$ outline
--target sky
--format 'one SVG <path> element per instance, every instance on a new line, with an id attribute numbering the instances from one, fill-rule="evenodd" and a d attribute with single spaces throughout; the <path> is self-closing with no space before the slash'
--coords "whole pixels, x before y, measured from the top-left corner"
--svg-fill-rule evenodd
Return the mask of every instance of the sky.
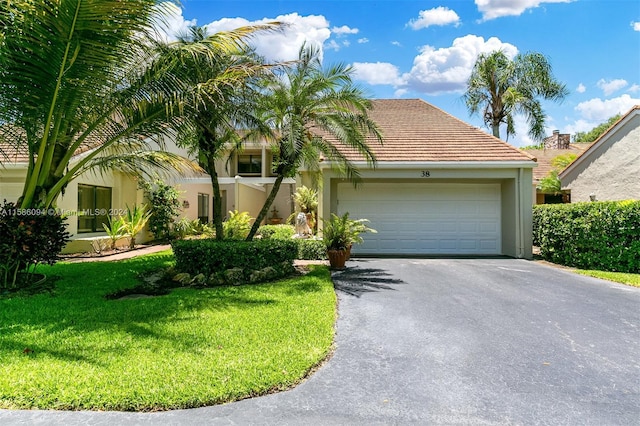
<path id="1" fill-rule="evenodd" d="M 205 26 L 210 34 L 242 26 L 277 21 L 289 23 L 285 31 L 261 36 L 252 41 L 258 52 L 271 61 L 295 59 L 302 42 L 311 43 L 321 47 L 324 65 L 342 63 L 352 65 L 354 81 L 372 98 L 420 98 L 467 122 L 490 133 L 479 116 L 470 116 L 462 99 L 467 80 L 478 55 L 501 49 L 511 57 L 519 53 L 538 52 L 546 56 L 551 64 L 554 76 L 571 91 L 562 103 L 542 100 L 548 135 L 555 130 L 570 134 L 591 129 L 616 114 L 626 112 L 640 102 L 640 0 L 311 0 L 297 1 L 283 0 L 183 0 L 170 16 L 165 31 L 171 38 L 192 25 Z M 528 137 L 528 127 L 524 116 L 516 116 L 516 134 L 507 141 L 517 147 L 535 143 Z"/>

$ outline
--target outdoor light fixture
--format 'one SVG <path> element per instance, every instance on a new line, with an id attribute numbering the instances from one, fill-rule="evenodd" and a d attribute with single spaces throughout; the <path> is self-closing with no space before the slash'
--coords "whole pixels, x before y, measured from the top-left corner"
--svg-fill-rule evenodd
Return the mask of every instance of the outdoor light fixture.
<path id="1" fill-rule="evenodd" d="M 594 202 L 592 201 L 596 201 L 596 194 L 592 192 L 589 196 L 590 200 L 590 201 Z"/>
<path id="2" fill-rule="evenodd" d="M 184 200 L 182 204 L 183 208 L 188 209 L 190 206 L 190 204 L 188 200 Z"/>

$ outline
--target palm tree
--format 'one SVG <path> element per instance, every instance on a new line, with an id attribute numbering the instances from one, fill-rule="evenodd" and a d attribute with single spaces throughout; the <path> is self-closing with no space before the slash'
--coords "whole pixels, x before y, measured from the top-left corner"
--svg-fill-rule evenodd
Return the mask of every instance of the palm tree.
<path id="1" fill-rule="evenodd" d="M 557 81 L 553 76 L 551 66 L 545 57 L 539 53 L 518 54 L 513 60 L 509 59 L 503 51 L 496 51 L 480 55 L 477 59 L 468 82 L 467 90 L 463 97 L 470 114 L 481 114 L 486 125 L 491 128 L 494 136 L 500 139 L 500 124 L 506 124 L 507 138 L 511 135 L 515 135 L 514 114 L 524 114 L 529 125 L 529 135 L 535 140 L 541 140 L 545 133 L 545 116 L 539 98 L 561 102 L 569 92 L 564 85 Z"/>
<path id="2" fill-rule="evenodd" d="M 341 172 L 350 180 L 356 183 L 359 179 L 358 170 L 340 150 L 340 146 L 351 148 L 360 154 L 369 164 L 375 164 L 375 157 L 366 141 L 368 135 L 373 135 L 382 143 L 382 136 L 377 126 L 368 116 L 371 103 L 360 89 L 352 84 L 350 67 L 340 64 L 324 69 L 321 63 L 318 49 L 304 44 L 299 51 L 299 59 L 290 67 L 284 69 L 283 74 L 264 83 L 265 95 L 262 99 L 263 120 L 275 131 L 276 137 L 271 141 L 274 154 L 274 170 L 277 176 L 272 188 L 246 239 L 251 241 L 265 218 L 278 192 L 284 178 L 294 177 L 302 166 L 314 172 L 319 170 L 321 156 L 325 156 Z"/>
<path id="3" fill-rule="evenodd" d="M 70 181 L 88 170 L 108 170 L 115 167 L 130 173 L 139 173 L 151 165 L 166 171 L 194 167 L 179 156 L 162 151 L 164 136 L 174 136 L 183 122 L 172 114 L 180 107 L 167 77 L 159 85 L 157 76 L 166 72 L 160 68 L 153 68 L 155 52 L 151 49 L 153 27 L 167 5 L 153 0 L 124 1 L 116 0 L 59 0 L 55 1 L 23 0 L 19 2 L 5 2 L 0 10 L 1 37 L 0 50 L 0 140 L 28 153 L 28 167 L 24 187 L 18 204 L 23 208 L 36 207 L 47 208 L 54 205 L 58 196 Z"/>
<path id="4" fill-rule="evenodd" d="M 203 27 L 191 27 L 188 33 L 180 35 L 177 42 L 160 47 L 161 56 L 179 79 L 191 89 L 186 101 L 184 113 L 192 126 L 192 132 L 189 138 L 182 139 L 181 143 L 197 156 L 204 170 L 210 175 L 214 197 L 213 219 L 217 240 L 224 237 L 223 226 L 222 200 L 218 177 L 215 165 L 225 155 L 241 149 L 243 141 L 252 136 L 256 130 L 261 133 L 270 131 L 256 116 L 256 100 L 258 96 L 251 84 L 251 80 L 270 69 L 246 47 L 245 40 L 257 32 L 277 29 L 280 24 L 275 22 L 265 25 L 240 28 L 230 32 L 224 32 L 208 35 Z"/>

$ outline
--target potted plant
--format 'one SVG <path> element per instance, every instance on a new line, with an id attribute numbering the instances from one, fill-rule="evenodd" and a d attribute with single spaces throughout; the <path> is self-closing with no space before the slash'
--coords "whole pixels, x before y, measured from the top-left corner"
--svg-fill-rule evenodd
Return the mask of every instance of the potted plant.
<path id="1" fill-rule="evenodd" d="M 348 231 L 348 237 L 349 243 L 347 247 L 347 260 L 349 260 L 351 256 L 351 249 L 353 244 L 359 244 L 363 242 L 361 234 L 369 232 L 374 233 L 378 233 L 375 229 L 368 227 L 369 219 L 362 219 L 357 219 L 353 220 L 347 219 Z M 348 212 L 346 215 L 348 216 Z"/>
<path id="2" fill-rule="evenodd" d="M 345 267 L 346 260 L 349 260 L 351 248 L 353 244 L 362 243 L 363 240 L 361 234 L 368 232 L 376 233 L 376 231 L 368 226 L 369 221 L 366 219 L 360 219 L 354 220 L 349 218 L 348 212 L 341 216 L 331 214 L 331 219 L 324 221 L 323 236 L 323 240 L 327 249 L 327 255 L 329 259 L 331 267 L 335 269 L 341 269 Z"/>

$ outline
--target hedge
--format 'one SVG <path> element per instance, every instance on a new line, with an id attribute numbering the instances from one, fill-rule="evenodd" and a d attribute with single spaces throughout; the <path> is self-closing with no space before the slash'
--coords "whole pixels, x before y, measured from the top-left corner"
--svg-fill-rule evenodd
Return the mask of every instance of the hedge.
<path id="1" fill-rule="evenodd" d="M 622 201 L 618 202 L 593 202 L 569 204 L 541 205 L 533 207 L 533 236 L 534 244 L 539 246 L 542 258 L 551 262 L 583 269 L 636 273 L 640 272 L 640 201 Z"/>
<path id="2" fill-rule="evenodd" d="M 252 282 L 266 281 L 281 278 L 293 272 L 293 261 L 296 257 L 297 251 L 297 245 L 291 241 L 273 240 L 257 240 L 249 242 L 234 240 L 219 241 L 211 239 L 202 239 L 198 240 L 180 240 L 172 242 L 172 247 L 176 261 L 175 269 L 179 272 L 179 280 L 188 283 L 200 285 L 223 285 L 227 284 L 236 285 Z"/>

